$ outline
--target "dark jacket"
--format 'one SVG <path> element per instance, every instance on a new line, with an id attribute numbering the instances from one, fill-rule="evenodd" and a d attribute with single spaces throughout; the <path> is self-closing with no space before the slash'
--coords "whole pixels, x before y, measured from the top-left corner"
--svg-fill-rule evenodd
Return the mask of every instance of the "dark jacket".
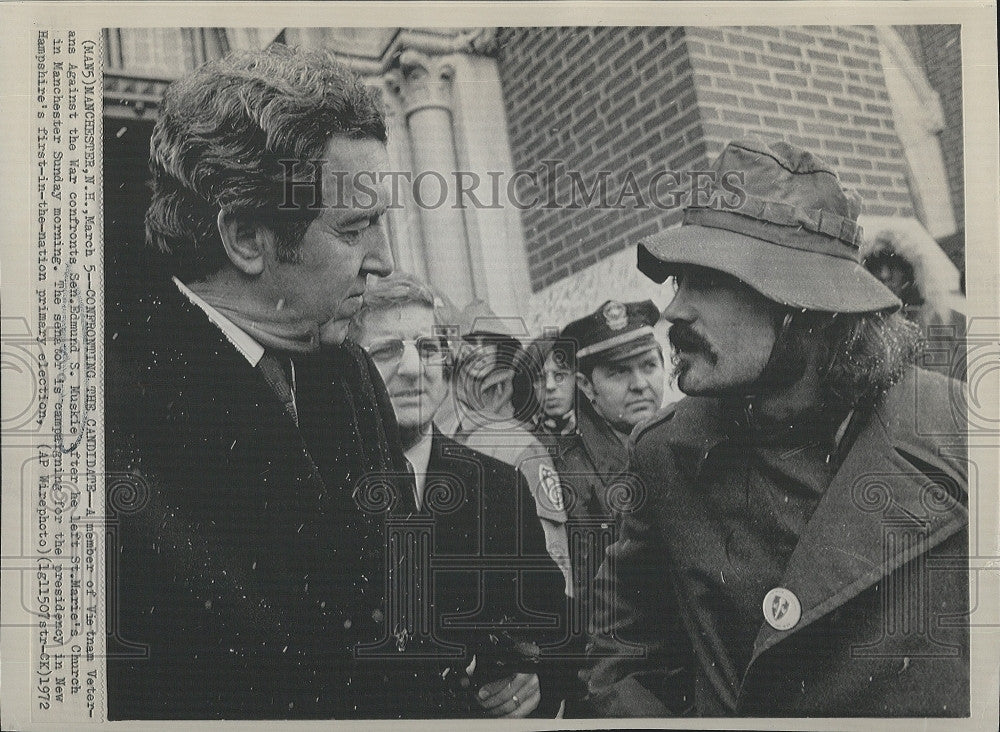
<path id="1" fill-rule="evenodd" d="M 531 492 L 522 474 L 511 466 L 460 444 L 434 430 L 424 490 L 423 510 L 415 513 L 411 498 L 403 499 L 393 511 L 395 531 L 426 536 L 431 551 L 423 572 L 415 572 L 411 585 L 425 588 L 417 593 L 425 600 L 424 621 L 408 624 L 430 630 L 419 640 L 426 652 L 439 656 L 437 675 L 448 682 L 461 680 L 461 672 L 476 655 L 472 690 L 484 683 L 520 672 L 539 673 L 543 699 L 533 716 L 553 718 L 566 691 L 567 675 L 558 656 L 567 638 L 566 601 L 561 571 L 548 554 Z M 451 707 L 441 702 L 439 712 L 427 716 L 481 716 L 481 708 L 455 685 Z"/>
<path id="2" fill-rule="evenodd" d="M 628 452 L 622 440 L 608 423 L 597 414 L 583 395 L 577 393 L 576 429 L 571 434 L 555 435 L 536 429 L 540 440 L 549 450 L 560 481 L 568 519 L 566 527 L 573 572 L 574 590 L 583 617 L 582 624 L 585 629 L 594 576 L 603 558 L 604 551 L 617 537 L 616 518 L 622 507 L 631 499 L 629 483 L 620 480 L 628 468 Z"/>
<path id="3" fill-rule="evenodd" d="M 399 472 L 403 464 L 390 404 L 382 382 L 367 356 L 351 343 L 319 358 L 295 362 L 299 430 L 263 377 L 169 281 L 145 302 L 150 318 L 109 341 L 116 366 L 109 375 L 107 401 L 107 492 L 108 700 L 109 718 L 264 718 L 393 717 L 407 714 L 403 680 L 391 663 L 353 659 L 357 643 L 375 643 L 386 636 L 383 568 L 383 521 L 358 509 L 353 493 L 358 481 L 371 471 Z"/>
<path id="4" fill-rule="evenodd" d="M 596 413 L 588 401 L 578 394 L 576 430 L 574 434 L 553 436 L 543 435 L 545 444 L 549 445 L 553 453 L 553 460 L 563 488 L 565 504 L 569 518 L 584 518 L 605 519 L 614 515 L 616 497 L 609 494 L 618 477 L 626 471 L 628 463 L 628 453 L 624 442 L 607 422 Z"/>
<path id="5" fill-rule="evenodd" d="M 915 368 L 859 421 L 859 428 L 840 466 L 800 536 L 780 582 L 801 602 L 801 618 L 793 628 L 779 632 L 762 620 L 732 713 L 743 716 L 961 716 L 969 714 L 969 689 L 967 479 L 964 400 L 958 383 Z M 600 604 L 599 632 L 593 636 L 587 679 L 594 711 L 605 716 L 663 716 L 698 712 L 692 678 L 699 658 L 689 637 L 691 607 L 687 602 L 684 547 L 698 544 L 691 535 L 708 505 L 694 477 L 698 462 L 718 432 L 716 400 L 687 398 L 636 434 L 631 464 L 649 499 L 623 520 L 622 535 L 602 567 L 597 582 Z"/>

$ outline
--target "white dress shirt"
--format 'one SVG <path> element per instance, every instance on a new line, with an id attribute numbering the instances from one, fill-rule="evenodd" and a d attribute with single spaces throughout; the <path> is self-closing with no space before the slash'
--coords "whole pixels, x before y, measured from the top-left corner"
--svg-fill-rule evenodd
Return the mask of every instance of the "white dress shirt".
<path id="1" fill-rule="evenodd" d="M 431 453 L 432 441 L 431 433 L 429 432 L 421 437 L 420 441 L 403 452 L 414 472 L 415 484 L 415 499 L 417 510 L 421 509 L 428 465 Z"/>

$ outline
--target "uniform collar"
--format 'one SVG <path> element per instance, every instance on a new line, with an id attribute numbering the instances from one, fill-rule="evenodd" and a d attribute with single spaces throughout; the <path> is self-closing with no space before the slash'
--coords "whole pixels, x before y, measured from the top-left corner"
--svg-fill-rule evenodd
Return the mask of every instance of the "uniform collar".
<path id="1" fill-rule="evenodd" d="M 577 425 L 582 445 L 596 471 L 600 474 L 610 475 L 621 472 L 627 468 L 628 452 L 617 432 L 598 414 L 589 401 L 584 400 L 578 403 L 577 412 Z"/>

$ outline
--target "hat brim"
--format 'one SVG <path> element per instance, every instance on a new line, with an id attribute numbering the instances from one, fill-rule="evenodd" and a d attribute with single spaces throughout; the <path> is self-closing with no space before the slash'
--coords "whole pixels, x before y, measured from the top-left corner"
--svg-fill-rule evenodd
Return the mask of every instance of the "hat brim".
<path id="1" fill-rule="evenodd" d="M 770 300 L 795 308 L 827 312 L 858 313 L 898 309 L 902 304 L 896 296 L 861 265 L 850 260 L 780 245 L 733 231 L 691 224 L 669 230 L 641 241 L 638 247 L 638 269 L 659 284 L 676 272 L 676 265 L 695 265 L 717 270 L 737 278 Z"/>
<path id="2" fill-rule="evenodd" d="M 623 361 L 660 348 L 659 344 L 652 335 L 647 335 L 611 348 L 589 354 L 579 358 L 580 364 L 585 367 L 591 365 Z"/>

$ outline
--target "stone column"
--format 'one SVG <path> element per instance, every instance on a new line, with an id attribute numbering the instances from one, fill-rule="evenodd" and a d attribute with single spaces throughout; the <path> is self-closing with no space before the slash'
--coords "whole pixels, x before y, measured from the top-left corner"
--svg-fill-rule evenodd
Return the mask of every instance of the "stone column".
<path id="1" fill-rule="evenodd" d="M 411 49 L 400 54 L 399 67 L 388 74 L 388 87 L 400 98 L 408 126 L 412 156 L 415 205 L 419 208 L 420 225 L 426 258 L 426 270 L 432 285 L 440 289 L 460 308 L 476 296 L 469 254 L 469 245 L 463 211 L 456 207 L 455 172 L 458 168 L 452 116 L 452 86 L 454 67 L 448 57 L 430 56 Z"/>
<path id="2" fill-rule="evenodd" d="M 508 134 L 506 113 L 496 58 L 474 53 L 454 54 L 453 112 L 456 146 L 460 165 L 469 175 L 465 180 L 479 181 L 474 196 L 463 196 L 465 220 L 470 244 L 470 259 L 478 298 L 486 301 L 498 316 L 506 318 L 524 317 L 531 294 L 520 209 L 509 199 L 508 186 L 515 173 Z"/>

